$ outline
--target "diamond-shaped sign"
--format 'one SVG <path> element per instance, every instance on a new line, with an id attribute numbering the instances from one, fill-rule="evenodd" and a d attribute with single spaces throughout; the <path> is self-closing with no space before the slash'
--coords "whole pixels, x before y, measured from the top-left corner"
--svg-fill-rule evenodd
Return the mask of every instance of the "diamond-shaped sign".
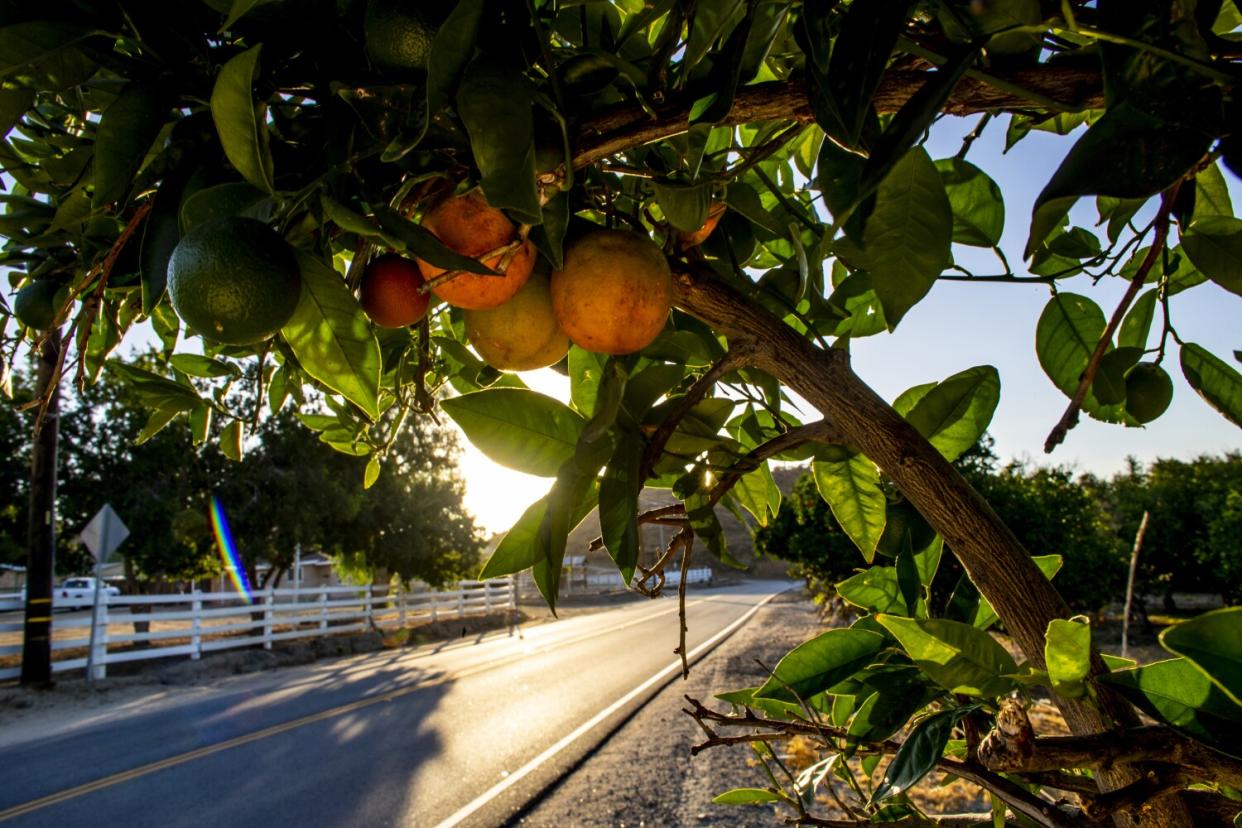
<path id="1" fill-rule="evenodd" d="M 79 537 L 91 552 L 96 561 L 103 562 L 129 536 L 129 531 L 110 504 L 105 504 L 93 517 Z"/>

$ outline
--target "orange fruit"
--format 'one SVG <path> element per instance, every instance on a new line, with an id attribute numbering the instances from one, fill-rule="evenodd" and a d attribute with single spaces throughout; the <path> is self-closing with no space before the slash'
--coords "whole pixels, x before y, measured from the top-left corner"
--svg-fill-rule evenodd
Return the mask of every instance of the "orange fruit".
<path id="1" fill-rule="evenodd" d="M 693 232 L 678 232 L 677 237 L 677 246 L 679 250 L 684 251 L 701 244 L 709 238 L 725 212 L 726 206 L 725 202 L 717 202 L 711 206 L 707 217 L 702 226 Z"/>
<path id="2" fill-rule="evenodd" d="M 574 343 L 589 351 L 617 355 L 639 351 L 651 343 L 665 326 L 672 302 L 672 280 L 669 266 L 659 247 L 646 236 L 619 230 L 597 230 L 581 237 L 566 248 L 563 269 L 553 273 L 551 281 L 552 303 L 557 320 Z"/>
<path id="3" fill-rule="evenodd" d="M 416 323 L 425 316 L 430 302 L 430 294 L 419 290 L 425 283 L 419 268 L 415 262 L 395 254 L 387 254 L 376 258 L 367 265 L 360 284 L 360 302 L 368 317 L 380 326 L 394 328 L 403 327 Z"/>
<path id="4" fill-rule="evenodd" d="M 465 311 L 463 315 L 468 340 L 481 357 L 495 369 L 513 371 L 525 371 L 554 365 L 564 357 L 569 347 L 569 339 L 558 323 L 552 308 L 549 277 L 545 269 L 537 269 L 511 300 L 496 308 Z"/>
<path id="5" fill-rule="evenodd" d="M 475 190 L 441 203 L 427 214 L 422 225 L 455 252 L 477 259 L 514 242 L 517 236 L 517 228 L 502 212 L 489 206 L 480 191 Z M 529 277 L 535 261 L 535 249 L 531 242 L 523 241 L 500 276 L 464 273 L 434 287 L 431 292 L 451 305 L 467 309 L 485 309 L 499 306 L 513 297 Z M 428 282 L 445 270 L 419 258 L 418 265 Z M 489 267 L 498 270 L 505 254 L 499 254 L 483 261 Z"/>

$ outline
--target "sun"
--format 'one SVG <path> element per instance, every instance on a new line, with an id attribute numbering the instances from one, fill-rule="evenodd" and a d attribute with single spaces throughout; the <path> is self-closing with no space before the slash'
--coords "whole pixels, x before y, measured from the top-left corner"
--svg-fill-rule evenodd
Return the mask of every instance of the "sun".
<path id="1" fill-rule="evenodd" d="M 470 443 L 454 424 L 464 450 L 460 460 L 461 473 L 466 482 L 465 507 L 487 533 L 506 532 L 529 505 L 547 493 L 554 480 L 521 473 L 500 465 L 492 461 Z M 520 373 L 521 379 L 533 390 L 563 401 L 569 399 L 569 378 L 550 369 Z"/>

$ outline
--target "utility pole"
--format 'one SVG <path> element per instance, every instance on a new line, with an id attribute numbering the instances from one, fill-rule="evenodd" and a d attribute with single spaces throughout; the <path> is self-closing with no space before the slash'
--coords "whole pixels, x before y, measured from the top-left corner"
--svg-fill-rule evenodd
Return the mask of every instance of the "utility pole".
<path id="1" fill-rule="evenodd" d="M 40 353 L 36 384 L 36 397 L 48 399 L 42 421 L 36 427 L 32 452 L 27 550 L 27 581 L 21 681 L 22 686 L 51 687 L 51 621 L 55 538 L 56 494 L 58 470 L 59 382 L 57 372 L 62 344 L 59 326 L 48 331 Z"/>

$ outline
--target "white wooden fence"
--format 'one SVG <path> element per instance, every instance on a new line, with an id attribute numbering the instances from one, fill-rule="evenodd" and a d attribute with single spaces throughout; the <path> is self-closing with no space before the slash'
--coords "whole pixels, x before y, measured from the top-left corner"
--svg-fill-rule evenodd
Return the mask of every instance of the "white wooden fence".
<path id="1" fill-rule="evenodd" d="M 202 653 L 258 645 L 270 650 L 274 642 L 378 629 L 401 630 L 408 622 L 467 617 L 516 607 L 517 596 L 513 578 L 460 582 L 455 590 L 396 589 L 383 586 L 271 589 L 254 594 L 252 603 L 245 602 L 236 592 L 103 596 L 94 614 L 87 610 L 73 618 L 55 613 L 52 623 L 53 673 L 86 668 L 89 660 L 93 677 L 104 678 L 108 664 L 178 656 L 200 659 Z M 0 595 L 0 657 L 20 656 L 24 606 L 20 595 Z M 0 666 L 0 681 L 21 675 L 18 666 Z M 138 633 L 132 625 L 146 621 L 146 630 Z M 93 651 L 91 647 L 91 629 L 96 630 Z"/>

